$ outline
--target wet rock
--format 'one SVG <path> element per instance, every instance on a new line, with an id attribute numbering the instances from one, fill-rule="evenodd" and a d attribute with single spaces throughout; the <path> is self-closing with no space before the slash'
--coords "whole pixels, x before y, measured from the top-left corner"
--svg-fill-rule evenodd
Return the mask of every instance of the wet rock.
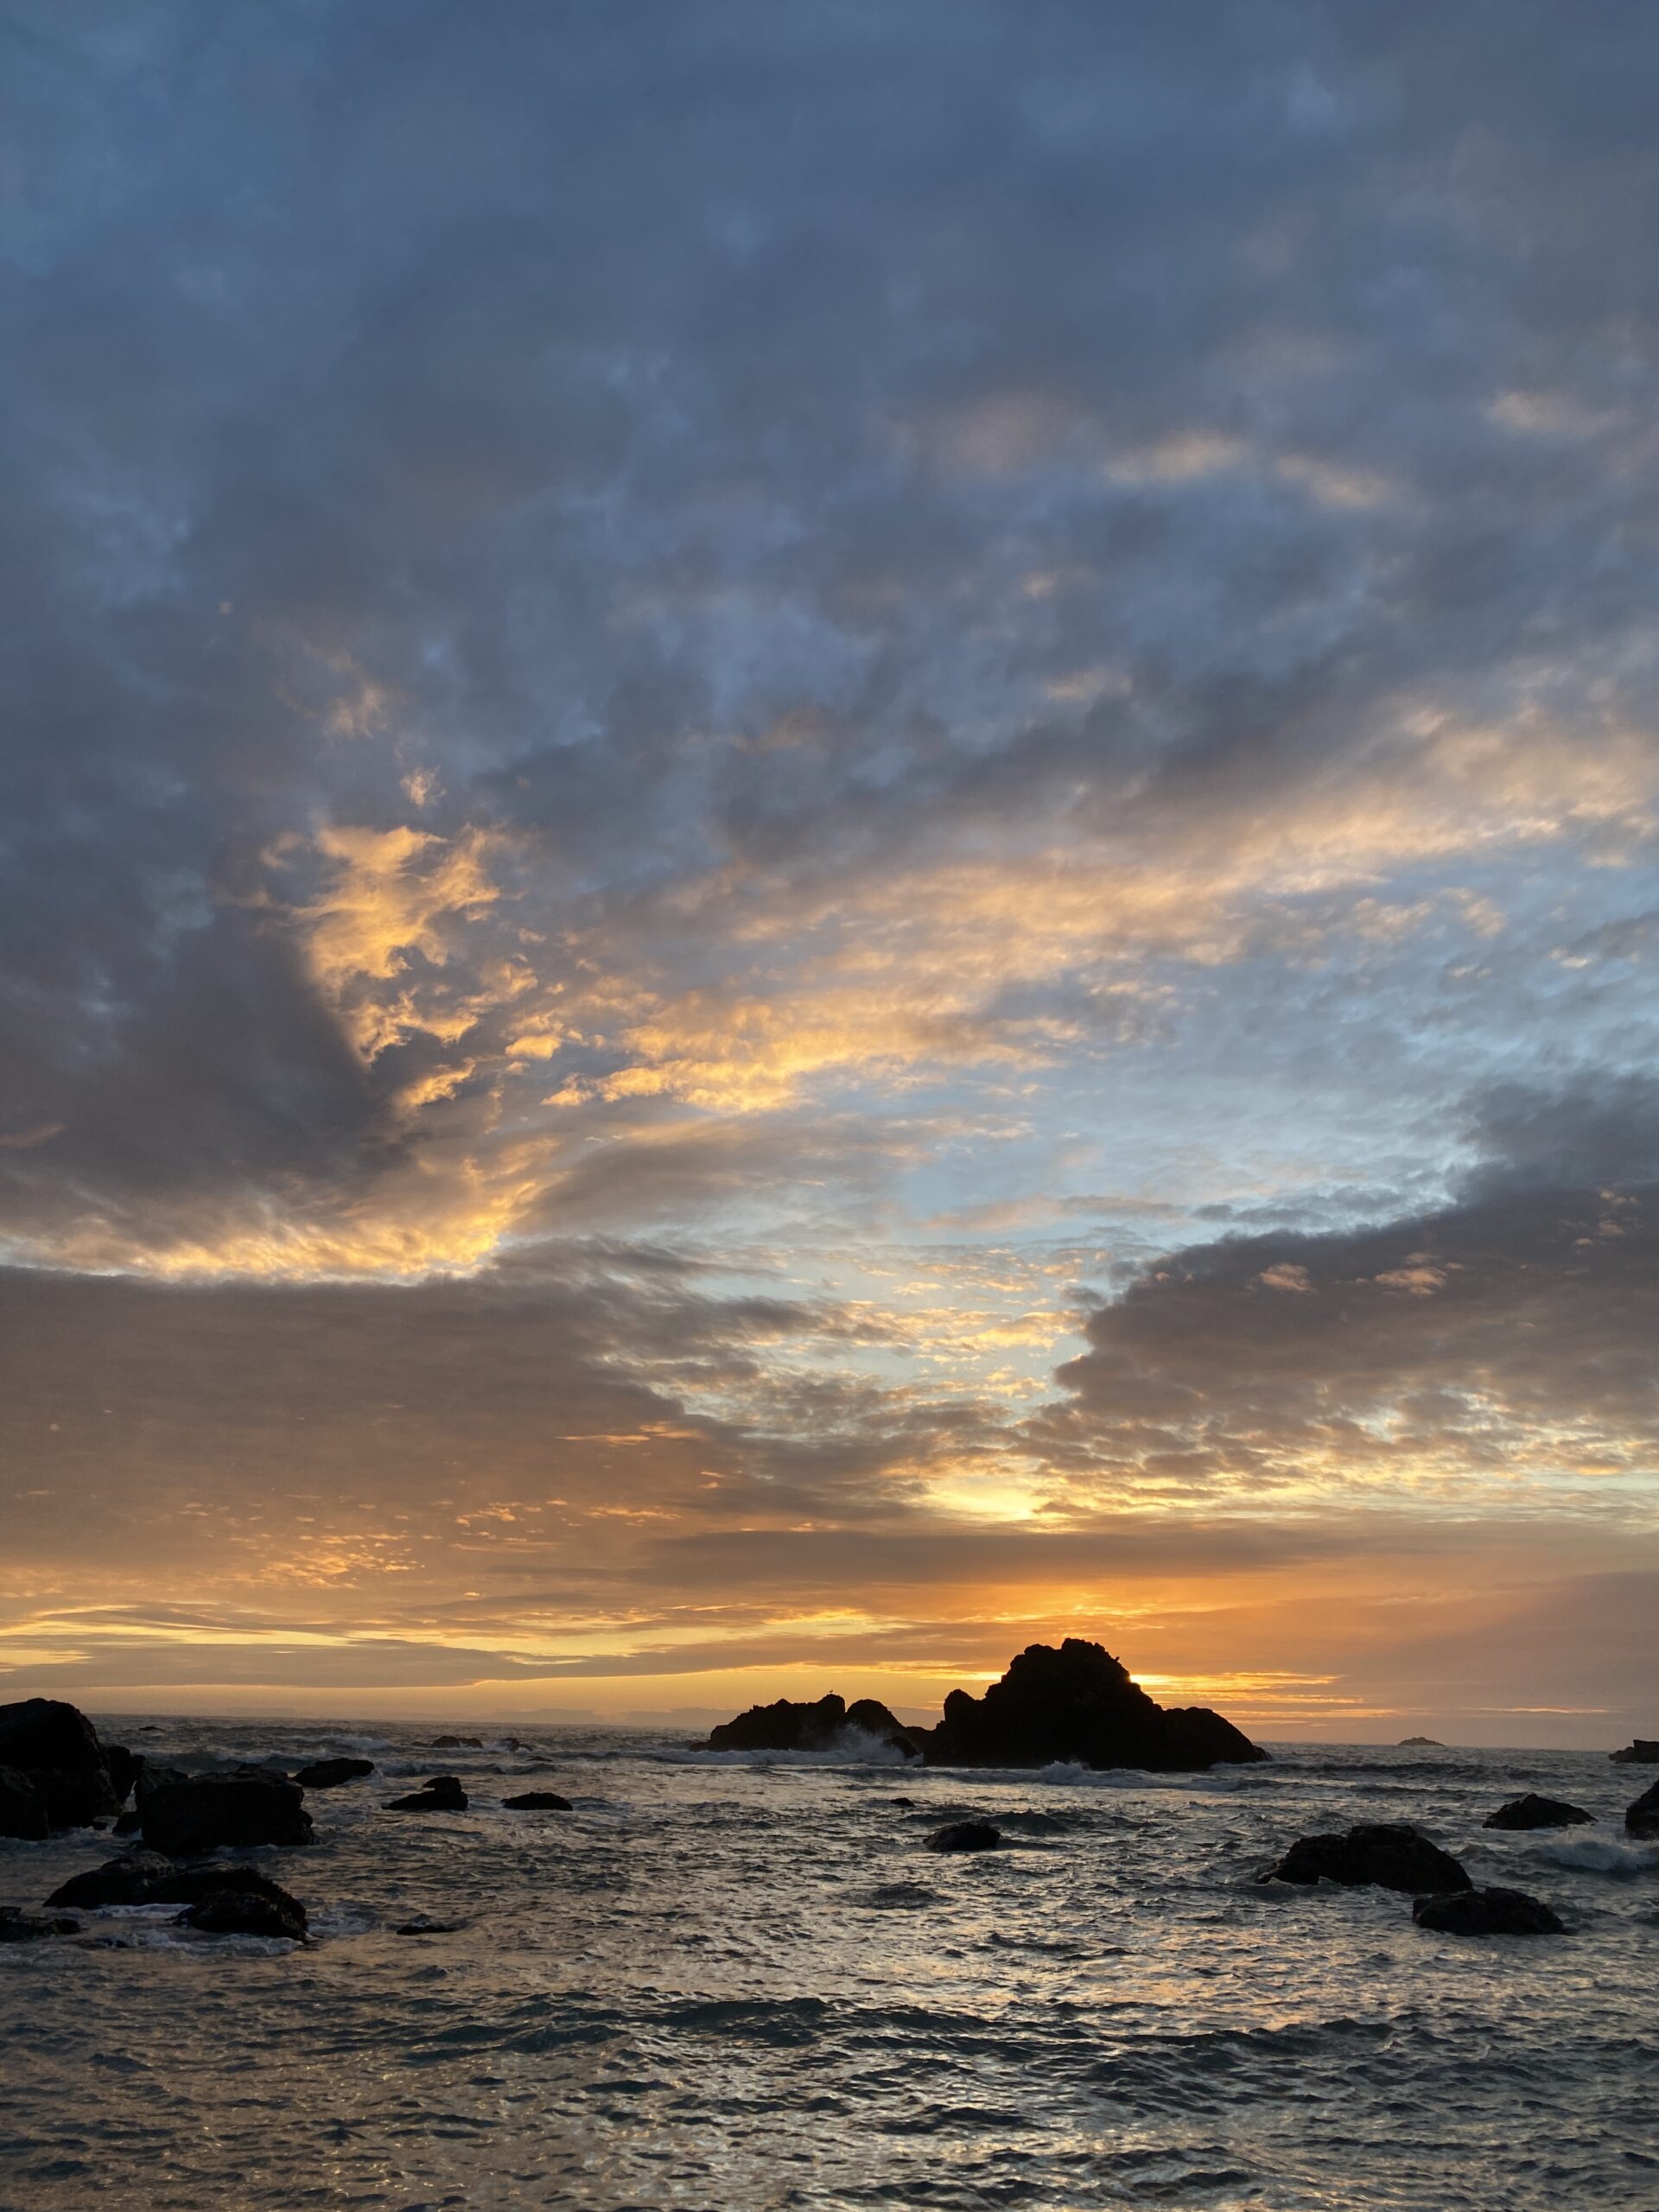
<path id="1" fill-rule="evenodd" d="M 79 1923 L 66 1916 L 30 1914 L 16 1906 L 0 1906 L 0 1944 L 30 1942 L 57 1936 L 79 1934 Z"/>
<path id="2" fill-rule="evenodd" d="M 1033 1767 L 1071 1760 L 1096 1769 L 1135 1768 L 1155 1771 L 1198 1770 L 1218 1762 L 1255 1762 L 1268 1757 L 1222 1716 L 1207 1708 L 1161 1708 L 1133 1681 L 1125 1668 L 1096 1643 L 1068 1637 L 1058 1649 L 1035 1643 L 1014 1658 L 1003 1677 L 977 1699 L 961 1690 L 950 1693 L 938 1726 L 917 1737 L 930 1764 Z"/>
<path id="3" fill-rule="evenodd" d="M 228 1888 L 215 1891 L 181 1914 L 177 1923 L 209 1935 L 248 1935 L 303 1942 L 308 1929 L 305 1910 L 292 1897 L 271 1885 L 259 1890 Z"/>
<path id="4" fill-rule="evenodd" d="M 572 1802 L 558 1793 L 546 1790 L 536 1790 L 504 1799 L 501 1803 L 508 1809 L 528 1810 L 569 1811 L 575 1809 Z"/>
<path id="5" fill-rule="evenodd" d="M 119 1808 L 101 1746 L 91 1721 L 73 1705 L 57 1700 L 37 1698 L 0 1705 L 0 1765 L 26 1774 L 48 1802 L 48 1817 L 53 1826 L 83 1826 L 96 1817 L 114 1815 Z"/>
<path id="6" fill-rule="evenodd" d="M 122 1813 L 113 1824 L 112 1834 L 118 1837 L 129 1837 L 142 1833 L 143 1815 L 135 1808 Z"/>
<path id="7" fill-rule="evenodd" d="M 1471 1888 L 1452 1893 L 1419 1897 L 1412 1907 L 1414 1923 L 1431 1931 L 1465 1936 L 1565 1933 L 1564 1924 L 1550 1907 L 1525 1893 L 1504 1887 Z"/>
<path id="8" fill-rule="evenodd" d="M 1508 1802 L 1487 1817 L 1483 1825 L 1488 1828 L 1514 1831 L 1543 1829 L 1592 1823 L 1595 1816 L 1567 1802 L 1529 1793 Z"/>
<path id="9" fill-rule="evenodd" d="M 460 1921 L 448 1921 L 426 1916 L 418 1916 L 397 1927 L 394 1932 L 402 1936 L 445 1934 L 461 1931 L 466 1923 Z"/>
<path id="10" fill-rule="evenodd" d="M 1277 1863 L 1257 1876 L 1258 1881 L 1279 1880 L 1307 1886 L 1325 1879 L 1348 1886 L 1374 1885 L 1414 1894 L 1441 1893 L 1471 1889 L 1471 1879 L 1460 1863 L 1408 1824 L 1362 1824 L 1342 1833 L 1322 1834 L 1299 1839 Z"/>
<path id="11" fill-rule="evenodd" d="M 1001 1830 L 989 1822 L 972 1820 L 949 1824 L 941 1827 L 926 1838 L 926 1848 L 939 1853 L 971 1853 L 999 1848 L 1004 1841 Z"/>
<path id="12" fill-rule="evenodd" d="M 143 1756 L 121 1745 L 103 1745 L 101 1747 L 112 1791 L 118 1807 L 124 1804 L 132 1792 L 144 1764 Z"/>
<path id="13" fill-rule="evenodd" d="M 1637 1738 L 1628 1746 L 1609 1755 L 1614 1764 L 1659 1764 L 1659 1741 Z"/>
<path id="14" fill-rule="evenodd" d="M 1639 1838 L 1659 1839 L 1659 1783 L 1656 1783 L 1627 1808 L 1624 1824 L 1627 1833 Z"/>
<path id="15" fill-rule="evenodd" d="M 312 1821 L 304 1809 L 301 1788 L 283 1776 L 257 1770 L 245 1770 L 232 1774 L 211 1774 L 170 1781 L 143 1794 L 140 1806 L 145 1843 L 173 1858 L 197 1856 L 224 1847 L 240 1848 L 268 1844 L 286 1847 L 309 1845 L 315 1840 Z"/>
<path id="16" fill-rule="evenodd" d="M 452 1734 L 442 1734 L 431 1739 L 429 1748 L 482 1748 L 482 1740 L 475 1736 Z"/>
<path id="17" fill-rule="evenodd" d="M 0 1837 L 29 1840 L 45 1840 L 49 1830 L 46 1799 L 26 1774 L 13 1768 L 0 1767 Z"/>
<path id="18" fill-rule="evenodd" d="M 909 1796 L 901 1795 L 892 1797 L 889 1802 L 894 1808 L 915 1808 L 917 1801 Z"/>
<path id="19" fill-rule="evenodd" d="M 388 1802 L 386 1808 L 403 1812 L 423 1813 L 467 1810 L 469 1800 L 458 1777 L 451 1775 L 431 1777 L 422 1789 L 400 1798 Z"/>
<path id="20" fill-rule="evenodd" d="M 296 1771 L 291 1778 L 302 1789 L 311 1790 L 336 1788 L 375 1772 L 374 1762 L 359 1758 L 340 1757 L 312 1763 Z"/>
<path id="21" fill-rule="evenodd" d="M 720 1751 L 831 1752 L 842 1749 L 853 1750 L 855 1733 L 913 1755 L 916 1747 L 912 1734 L 882 1703 L 868 1699 L 856 1700 L 850 1707 L 838 1694 L 831 1693 L 813 1702 L 780 1700 L 769 1706 L 757 1706 L 710 1732 L 706 1748 Z"/>
<path id="22" fill-rule="evenodd" d="M 157 1852 L 142 1850 L 131 1852 L 69 1878 L 45 1900 L 49 1907 L 76 1907 L 91 1910 L 144 1903 L 155 1882 L 174 1872 L 172 1862 Z"/>

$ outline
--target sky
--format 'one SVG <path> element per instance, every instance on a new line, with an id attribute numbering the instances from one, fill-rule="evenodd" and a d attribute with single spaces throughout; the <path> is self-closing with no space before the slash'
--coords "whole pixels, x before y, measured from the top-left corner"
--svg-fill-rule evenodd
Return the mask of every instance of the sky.
<path id="1" fill-rule="evenodd" d="M 1659 17 L 1640 0 L 545 0 L 8 1 L 0 29 L 0 1689 L 117 1710 L 685 1720 L 834 1688 L 923 1716 L 1038 1637 L 1096 1636 L 1164 1701 L 1211 1701 L 1262 1737 L 1596 1745 L 1659 1732 Z"/>

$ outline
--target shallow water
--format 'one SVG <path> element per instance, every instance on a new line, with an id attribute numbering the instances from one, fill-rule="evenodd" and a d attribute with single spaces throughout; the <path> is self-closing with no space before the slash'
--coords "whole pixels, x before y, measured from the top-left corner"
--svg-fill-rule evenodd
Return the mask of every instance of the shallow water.
<path id="1" fill-rule="evenodd" d="M 702 2209 L 1264 2207 L 1271 2212 L 1645 2212 L 1659 2206 L 1658 1851 L 1624 1841 L 1618 1819 L 1648 1777 L 1592 1754 L 1292 1748 L 1270 1766 L 1173 1779 L 1061 1770 L 998 1777 L 803 1761 L 697 1758 L 638 1734 L 519 1731 L 527 1750 L 429 1751 L 429 1731 L 168 1722 L 105 1732 L 190 1766 L 273 1754 L 292 1764 L 372 1739 L 373 1778 L 311 1796 L 315 1848 L 249 1853 L 308 1904 L 317 1941 L 308 1948 L 183 1934 L 166 1908 L 85 1916 L 86 1930 L 130 1948 L 56 1942 L 0 1948 L 0 2202 L 7 2212 L 236 2212 L 315 2207 Z M 1414 1819 L 1485 1879 L 1541 1894 L 1570 1923 L 1565 1938 L 1460 1942 L 1418 1931 L 1397 1895 L 1254 1885 L 1255 1869 L 1297 1834 L 1363 1818 Z M 0 1841 L 0 1902 L 35 1905 L 66 1875 L 111 1855 L 111 1839 L 84 1834 L 40 1847 Z M 1526 1788 L 1569 1798 L 1599 1815 L 1598 1828 L 1515 1836 L 1482 1831 L 1484 1812 Z M 474 1799 L 465 1815 L 385 1815 L 390 1783 L 442 1770 L 461 1774 Z M 975 1813 L 1001 1822 L 1013 1847 L 969 1859 L 929 1853 L 923 1840 L 942 1820 Z M 563 1790 L 574 1814 L 508 1814 L 498 1799 L 535 1786 Z M 453 1935 L 398 1937 L 396 1924 L 422 1913 L 466 1921 Z"/>

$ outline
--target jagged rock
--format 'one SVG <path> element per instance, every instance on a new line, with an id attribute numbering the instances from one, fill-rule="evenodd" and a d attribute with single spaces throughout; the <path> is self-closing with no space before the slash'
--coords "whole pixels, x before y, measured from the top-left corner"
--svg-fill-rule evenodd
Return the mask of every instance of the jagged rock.
<path id="1" fill-rule="evenodd" d="M 453 1734 L 442 1734 L 430 1740 L 430 1748 L 482 1748 L 481 1739 L 474 1736 Z"/>
<path id="2" fill-rule="evenodd" d="M 397 1799 L 388 1802 L 386 1809 L 417 1813 L 467 1810 L 469 1800 L 458 1777 L 452 1776 L 432 1777 L 421 1789 Z"/>
<path id="3" fill-rule="evenodd" d="M 1412 1910 L 1415 1924 L 1435 1932 L 1467 1936 L 1565 1933 L 1564 1924 L 1550 1907 L 1523 1892 L 1503 1887 L 1491 1886 L 1418 1897 Z"/>
<path id="4" fill-rule="evenodd" d="M 124 1838 L 142 1833 L 143 1815 L 135 1808 L 122 1813 L 114 1822 L 111 1832 L 115 1836 Z"/>
<path id="5" fill-rule="evenodd" d="M 33 1915 L 14 1906 L 0 1906 L 0 1944 L 29 1942 L 56 1936 L 79 1934 L 80 1923 L 68 1916 Z"/>
<path id="6" fill-rule="evenodd" d="M 151 1885 L 174 1871 L 171 1861 L 155 1851 L 133 1851 L 69 1878 L 45 1900 L 49 1907 L 68 1906 L 92 1910 L 145 1902 Z"/>
<path id="7" fill-rule="evenodd" d="M 939 1853 L 963 1853 L 978 1852 L 1000 1847 L 1004 1840 L 1001 1833 L 994 1824 L 972 1820 L 945 1825 L 926 1838 L 926 1848 Z"/>
<path id="8" fill-rule="evenodd" d="M 1637 1837 L 1659 1839 L 1659 1783 L 1656 1783 L 1627 1808 L 1624 1818 L 1626 1833 Z"/>
<path id="9" fill-rule="evenodd" d="M 308 1845 L 315 1840 L 312 1821 L 303 1808 L 302 1789 L 284 1777 L 252 1769 L 232 1774 L 210 1774 L 173 1780 L 144 1792 L 140 1805 L 145 1843 L 173 1858 L 196 1856 L 223 1847 L 238 1848 L 268 1844 L 289 1847 Z"/>
<path id="10" fill-rule="evenodd" d="M 1459 1862 L 1408 1824 L 1361 1824 L 1344 1833 L 1322 1834 L 1299 1839 L 1277 1863 L 1257 1876 L 1259 1881 L 1278 1880 L 1307 1885 L 1326 1879 L 1348 1886 L 1373 1885 L 1416 1894 L 1465 1891 L 1473 1885 Z"/>
<path id="11" fill-rule="evenodd" d="M 124 1805 L 131 1794 L 145 1763 L 143 1756 L 123 1745 L 105 1745 L 101 1746 L 113 1794 L 118 1806 Z"/>
<path id="12" fill-rule="evenodd" d="M 296 1771 L 291 1778 L 302 1789 L 309 1790 L 335 1788 L 375 1772 L 374 1762 L 359 1758 L 340 1757 L 312 1763 Z"/>
<path id="13" fill-rule="evenodd" d="M 832 1751 L 843 1747 L 854 1732 L 913 1755 L 915 1745 L 912 1734 L 882 1703 L 868 1699 L 856 1700 L 850 1707 L 838 1694 L 831 1693 L 811 1703 L 780 1700 L 769 1706 L 757 1706 L 710 1732 L 707 1748 L 718 1751 Z"/>
<path id="14" fill-rule="evenodd" d="M 1513 1831 L 1542 1829 L 1593 1823 L 1594 1816 L 1573 1804 L 1529 1793 L 1508 1802 L 1487 1817 L 1483 1825 L 1488 1828 Z"/>
<path id="15" fill-rule="evenodd" d="M 547 1790 L 535 1790 L 505 1799 L 501 1802 L 507 1809 L 564 1811 L 574 1810 L 572 1802 L 558 1793 Z"/>
<path id="16" fill-rule="evenodd" d="M 113 1815 L 120 1808 L 92 1723 L 72 1704 L 36 1697 L 0 1706 L 0 1765 L 25 1775 L 45 1802 L 48 1824 L 52 1827 L 86 1826 L 96 1819 Z"/>
<path id="17" fill-rule="evenodd" d="M 1659 1741 L 1637 1738 L 1628 1746 L 1609 1755 L 1614 1764 L 1659 1764 Z"/>
<path id="18" fill-rule="evenodd" d="M 1058 1649 L 1033 1643 L 1014 1659 L 1001 1679 L 977 1699 L 959 1689 L 946 1697 L 942 1722 L 930 1732 L 916 1732 L 929 1764 L 1033 1766 L 1073 1760 L 1096 1769 L 1124 1767 L 1159 1771 L 1196 1770 L 1216 1763 L 1259 1761 L 1268 1756 L 1210 1708 L 1161 1708 L 1132 1681 L 1124 1667 L 1097 1643 L 1070 1637 Z"/>
<path id="19" fill-rule="evenodd" d="M 26 1773 L 9 1767 L 0 1767 L 0 1837 L 41 1841 L 48 1837 L 49 1827 L 46 1799 Z"/>
<path id="20" fill-rule="evenodd" d="M 250 1935 L 303 1942 L 307 1933 L 307 1916 L 298 1902 L 272 1884 L 257 1889 L 229 1887 L 215 1890 L 179 1916 L 178 1923 L 210 1935 Z"/>
<path id="21" fill-rule="evenodd" d="M 459 1932 L 466 1924 L 460 1921 L 447 1921 L 425 1916 L 418 1916 L 413 1920 L 398 1925 L 394 1932 L 402 1936 L 444 1934 Z"/>

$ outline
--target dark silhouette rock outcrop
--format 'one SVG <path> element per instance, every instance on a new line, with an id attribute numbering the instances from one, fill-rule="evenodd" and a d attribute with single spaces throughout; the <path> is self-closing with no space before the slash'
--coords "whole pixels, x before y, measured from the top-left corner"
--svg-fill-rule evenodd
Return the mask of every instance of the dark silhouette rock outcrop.
<path id="1" fill-rule="evenodd" d="M 46 1799 L 29 1776 L 16 1769 L 0 1766 L 0 1837 L 28 1840 L 44 1840 L 50 1831 Z"/>
<path id="2" fill-rule="evenodd" d="M 1278 1862 L 1257 1876 L 1258 1881 L 1279 1880 L 1307 1886 L 1325 1879 L 1347 1886 L 1374 1885 L 1414 1894 L 1449 1892 L 1471 1888 L 1471 1879 L 1460 1863 L 1408 1824 L 1361 1824 L 1342 1833 L 1321 1834 L 1299 1839 Z"/>
<path id="3" fill-rule="evenodd" d="M 1402 1748 L 1421 1747 L 1431 1748 L 1446 1748 L 1440 1741 L 1421 1735 L 1414 1735 L 1400 1740 L 1396 1747 Z"/>
<path id="4" fill-rule="evenodd" d="M 1564 1924 L 1551 1908 L 1524 1892 L 1493 1885 L 1418 1898 L 1412 1908 L 1414 1923 L 1432 1931 L 1465 1936 L 1557 1934 L 1565 1932 Z"/>
<path id="5" fill-rule="evenodd" d="M 48 1906 L 99 1910 L 112 1906 L 162 1904 L 191 1906 L 226 1891 L 251 1893 L 287 1907 L 295 1904 L 288 1891 L 260 1871 L 244 1863 L 219 1859 L 200 1866 L 181 1866 L 160 1853 L 139 1849 L 68 1878 L 47 1901 Z"/>
<path id="6" fill-rule="evenodd" d="M 926 1848 L 941 1853 L 980 1852 L 1001 1847 L 1004 1840 L 1001 1830 L 990 1822 L 971 1820 L 944 1825 L 925 1839 Z"/>
<path id="7" fill-rule="evenodd" d="M 67 1702 L 36 1698 L 0 1705 L 0 1766 L 24 1776 L 44 1802 L 50 1828 L 84 1826 L 117 1814 L 120 1806 L 96 1732 L 87 1717 Z"/>
<path id="8" fill-rule="evenodd" d="M 757 1706 L 710 1732 L 707 1747 L 715 1751 L 830 1752 L 855 1747 L 849 1738 L 860 1734 L 913 1756 L 915 1746 L 912 1734 L 883 1704 L 873 1700 L 858 1700 L 849 1707 L 839 1694 L 831 1693 L 811 1703 L 780 1700 L 769 1706 Z"/>
<path id="9" fill-rule="evenodd" d="M 1594 1815 L 1566 1802 L 1554 1800 L 1531 1792 L 1508 1802 L 1487 1817 L 1483 1825 L 1489 1829 L 1525 1831 L 1593 1823 Z"/>
<path id="10" fill-rule="evenodd" d="M 1068 1637 L 1058 1649 L 1035 1643 L 1014 1658 L 1004 1675 L 978 1699 L 962 1690 L 950 1693 L 939 1726 L 918 1738 L 931 1764 L 1032 1767 L 1073 1760 L 1096 1769 L 1135 1768 L 1155 1771 L 1198 1770 L 1217 1763 L 1255 1762 L 1268 1756 L 1224 1718 L 1209 1708 L 1161 1708 L 1134 1682 L 1124 1667 L 1098 1643 Z"/>
<path id="11" fill-rule="evenodd" d="M 143 1755 L 120 1745 L 103 1745 L 101 1748 L 113 1794 L 118 1805 L 124 1805 L 132 1793 L 145 1763 Z"/>
<path id="12" fill-rule="evenodd" d="M 0 1906 L 0 1944 L 29 1942 L 57 1936 L 79 1934 L 79 1923 L 65 1916 L 32 1914 L 14 1906 Z"/>
<path id="13" fill-rule="evenodd" d="M 310 1790 L 336 1788 L 375 1772 L 374 1762 L 359 1758 L 340 1757 L 313 1763 L 297 1770 L 291 1778 L 303 1789 Z"/>
<path id="14" fill-rule="evenodd" d="M 307 1931 L 307 1915 L 299 1902 L 271 1884 L 259 1889 L 226 1887 L 213 1891 L 179 1916 L 178 1923 L 207 1935 L 248 1935 L 304 1942 Z"/>
<path id="15" fill-rule="evenodd" d="M 429 1740 L 431 1748 L 482 1748 L 481 1739 L 474 1736 L 445 1733 Z"/>
<path id="16" fill-rule="evenodd" d="M 277 1774 L 246 1769 L 234 1773 L 209 1774 L 172 1779 L 144 1792 L 139 1804 L 145 1844 L 175 1859 L 202 1855 L 217 1849 L 270 1845 L 298 1847 L 314 1840 L 312 1822 L 303 1806 L 303 1793 L 296 1783 Z"/>
<path id="17" fill-rule="evenodd" d="M 386 1809 L 415 1813 L 466 1811 L 469 1801 L 459 1778 L 453 1776 L 433 1777 L 418 1790 L 387 1802 Z"/>
<path id="18" fill-rule="evenodd" d="M 427 1916 L 417 1916 L 415 1919 L 398 1925 L 393 1932 L 401 1936 L 446 1934 L 461 1931 L 466 1923 L 461 1921 L 441 1919 Z"/>
<path id="19" fill-rule="evenodd" d="M 1614 1764 L 1659 1764 L 1659 1740 L 1637 1738 L 1628 1746 L 1609 1755 Z"/>
<path id="20" fill-rule="evenodd" d="M 502 1800 L 505 1808 L 518 1810 L 544 1810 L 565 1812 L 574 1809 L 572 1802 L 558 1793 L 547 1790 L 535 1790 Z"/>
<path id="21" fill-rule="evenodd" d="M 1624 1818 L 1626 1833 L 1641 1839 L 1659 1839 L 1659 1783 L 1656 1783 L 1627 1808 Z"/>

